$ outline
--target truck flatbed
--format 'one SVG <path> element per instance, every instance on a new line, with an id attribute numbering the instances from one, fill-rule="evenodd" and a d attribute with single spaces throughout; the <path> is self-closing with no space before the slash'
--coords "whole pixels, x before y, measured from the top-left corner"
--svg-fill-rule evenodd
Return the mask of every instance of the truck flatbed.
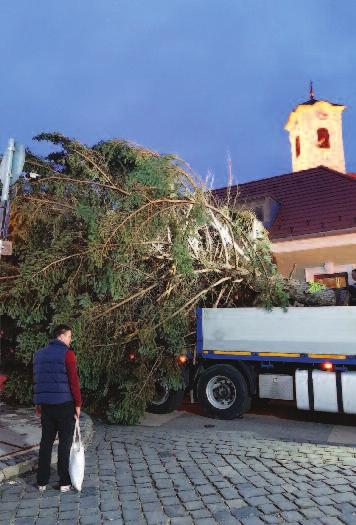
<path id="1" fill-rule="evenodd" d="M 328 360 L 335 363 L 356 364 L 356 307 L 332 307 L 291 307 L 286 310 L 279 308 L 268 310 L 260 308 L 205 308 L 197 310 L 197 356 L 206 359 L 234 359 L 262 361 L 317 362 Z"/>

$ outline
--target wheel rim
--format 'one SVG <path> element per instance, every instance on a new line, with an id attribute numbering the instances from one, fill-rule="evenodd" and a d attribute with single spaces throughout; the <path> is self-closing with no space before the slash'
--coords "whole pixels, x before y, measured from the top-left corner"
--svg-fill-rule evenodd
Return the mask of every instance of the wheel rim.
<path id="1" fill-rule="evenodd" d="M 230 408 L 234 403 L 237 397 L 236 388 L 232 380 L 225 376 L 219 375 L 214 377 L 210 379 L 206 387 L 206 394 L 209 402 L 213 407 L 221 410 Z"/>
<path id="2" fill-rule="evenodd" d="M 157 381 L 156 384 L 155 389 L 156 387 L 156 393 L 154 398 L 151 402 L 151 404 L 156 405 L 161 405 L 167 401 L 169 396 L 169 389 L 167 383 L 164 381 Z"/>

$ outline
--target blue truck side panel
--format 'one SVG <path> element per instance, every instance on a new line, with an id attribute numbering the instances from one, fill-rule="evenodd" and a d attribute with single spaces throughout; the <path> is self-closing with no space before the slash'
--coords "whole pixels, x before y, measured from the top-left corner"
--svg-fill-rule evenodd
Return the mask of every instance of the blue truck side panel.
<path id="1" fill-rule="evenodd" d="M 251 361 L 267 362 L 294 363 L 310 363 L 308 364 L 317 363 L 330 362 L 334 364 L 343 365 L 356 365 L 356 356 L 350 356 L 346 359 L 320 358 L 310 358 L 306 356 L 296 357 L 259 356 L 258 354 L 253 354 L 248 356 L 244 355 L 219 354 L 215 354 L 211 351 L 204 355 L 201 350 L 197 352 L 197 357 L 208 360 L 228 360 L 232 361 L 234 360 L 238 361 L 242 360 Z"/>
<path id="2" fill-rule="evenodd" d="M 196 344 L 197 356 L 201 356 L 203 349 L 203 341 L 202 320 L 202 308 L 197 308 L 196 313 Z"/>

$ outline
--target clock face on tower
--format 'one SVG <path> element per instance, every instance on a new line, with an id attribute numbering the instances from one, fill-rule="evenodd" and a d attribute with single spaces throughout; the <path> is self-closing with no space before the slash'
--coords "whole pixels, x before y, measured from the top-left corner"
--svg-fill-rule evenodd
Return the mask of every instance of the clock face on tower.
<path id="1" fill-rule="evenodd" d="M 324 120 L 328 118 L 328 115 L 325 111 L 321 110 L 317 110 L 316 113 L 317 118 L 321 119 L 319 120 Z"/>

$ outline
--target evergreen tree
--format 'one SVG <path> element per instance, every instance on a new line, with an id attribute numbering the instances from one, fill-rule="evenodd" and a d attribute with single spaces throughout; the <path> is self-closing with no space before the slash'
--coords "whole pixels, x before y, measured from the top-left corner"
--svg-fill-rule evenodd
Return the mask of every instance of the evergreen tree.
<path id="1" fill-rule="evenodd" d="M 121 140 L 112 140 L 89 147 L 56 133 L 39 135 L 36 140 L 53 142 L 57 150 L 44 159 L 28 153 L 25 169 L 40 175 L 38 179 L 17 183 L 12 207 L 11 227 L 14 255 L 1 261 L 0 292 L 1 296 L 0 313 L 16 323 L 16 372 L 12 372 L 4 394 L 26 402 L 31 399 L 31 366 L 33 353 L 48 340 L 50 329 L 57 323 L 72 324 L 82 387 L 87 408 L 104 411 L 111 422 L 136 423 L 154 394 L 156 381 L 163 375 L 173 388 L 180 388 L 181 378 L 176 356 L 195 347 L 195 309 L 198 305 L 226 307 L 251 305 L 272 306 L 289 304 L 283 282 L 272 262 L 267 234 L 263 231 L 256 237 L 254 215 L 230 202 L 215 202 L 211 194 L 183 162 L 170 155 L 161 155 Z"/>

